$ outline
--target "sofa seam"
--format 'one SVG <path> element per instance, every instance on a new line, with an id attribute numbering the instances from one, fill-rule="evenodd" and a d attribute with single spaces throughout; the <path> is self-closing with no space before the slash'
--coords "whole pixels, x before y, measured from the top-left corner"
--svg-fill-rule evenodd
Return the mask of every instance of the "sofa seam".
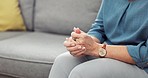
<path id="1" fill-rule="evenodd" d="M 13 74 L 8 73 L 0 72 L 0 75 L 3 75 L 16 78 L 23 78 L 25 77 L 21 77 Z"/>
<path id="2" fill-rule="evenodd" d="M 34 31 L 35 26 L 34 22 L 35 24 L 35 12 L 36 0 L 33 0 L 33 4 L 32 17 L 32 31 Z"/>
<path id="3" fill-rule="evenodd" d="M 5 59 L 17 61 L 26 62 L 33 63 L 44 64 L 53 65 L 53 62 L 48 62 L 50 63 L 44 62 L 39 62 L 31 60 L 29 61 L 21 59 L 15 59 L 8 57 L 4 57 L 0 56 L 0 58 Z"/>
<path id="4" fill-rule="evenodd" d="M 6 38 L 0 39 L 0 43 L 2 41 L 8 40 L 14 38 L 21 36 L 25 34 L 29 34 L 25 32 L 25 33 L 20 34 L 16 34 L 12 36 L 10 36 Z M 28 30 L 28 32 L 29 32 L 29 31 Z M 18 31 L 18 33 L 19 33 L 19 32 Z"/>

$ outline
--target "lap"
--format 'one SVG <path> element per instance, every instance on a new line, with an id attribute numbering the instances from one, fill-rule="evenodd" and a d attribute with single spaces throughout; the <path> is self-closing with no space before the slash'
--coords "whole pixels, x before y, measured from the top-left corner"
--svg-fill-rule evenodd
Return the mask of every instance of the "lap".
<path id="1" fill-rule="evenodd" d="M 85 62 L 78 65 L 74 68 L 73 69 L 70 74 L 69 77 L 70 78 L 148 78 L 148 74 L 143 70 L 134 65 L 132 65 L 119 61 L 111 59 L 105 58 L 98 58 L 100 59 L 96 59 Z"/>

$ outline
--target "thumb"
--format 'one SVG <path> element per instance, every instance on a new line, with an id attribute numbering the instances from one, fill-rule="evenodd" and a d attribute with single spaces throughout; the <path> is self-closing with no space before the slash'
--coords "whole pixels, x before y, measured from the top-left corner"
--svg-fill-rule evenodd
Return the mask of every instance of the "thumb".
<path id="1" fill-rule="evenodd" d="M 79 34 L 84 33 L 80 28 L 73 27 L 75 28 L 73 29 L 75 33 Z"/>

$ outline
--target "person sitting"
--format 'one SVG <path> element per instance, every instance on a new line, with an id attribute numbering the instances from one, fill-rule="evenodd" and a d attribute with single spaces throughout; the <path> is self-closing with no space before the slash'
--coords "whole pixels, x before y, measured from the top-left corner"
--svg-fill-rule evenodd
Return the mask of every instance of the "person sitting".
<path id="1" fill-rule="evenodd" d="M 148 0 L 102 0 L 102 4 L 95 21 L 90 29 L 87 33 L 83 32 L 80 28 L 74 28 L 74 30 L 71 34 L 71 36 L 64 41 L 64 45 L 67 49 L 69 51 L 65 53 L 58 56 L 55 61 L 52 68 L 50 73 L 49 78 L 148 78 L 148 8 L 147 10 L 148 4 Z"/>

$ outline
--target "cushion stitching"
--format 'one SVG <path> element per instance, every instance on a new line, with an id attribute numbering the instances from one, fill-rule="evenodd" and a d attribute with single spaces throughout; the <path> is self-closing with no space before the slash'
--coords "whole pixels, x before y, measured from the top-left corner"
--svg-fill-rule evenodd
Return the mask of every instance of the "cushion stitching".
<path id="1" fill-rule="evenodd" d="M 5 59 L 18 61 L 27 62 L 34 63 L 45 64 L 52 65 L 54 63 L 52 62 L 45 62 L 41 61 L 29 60 L 22 59 L 18 59 L 7 57 L 0 56 L 0 58 Z"/>

